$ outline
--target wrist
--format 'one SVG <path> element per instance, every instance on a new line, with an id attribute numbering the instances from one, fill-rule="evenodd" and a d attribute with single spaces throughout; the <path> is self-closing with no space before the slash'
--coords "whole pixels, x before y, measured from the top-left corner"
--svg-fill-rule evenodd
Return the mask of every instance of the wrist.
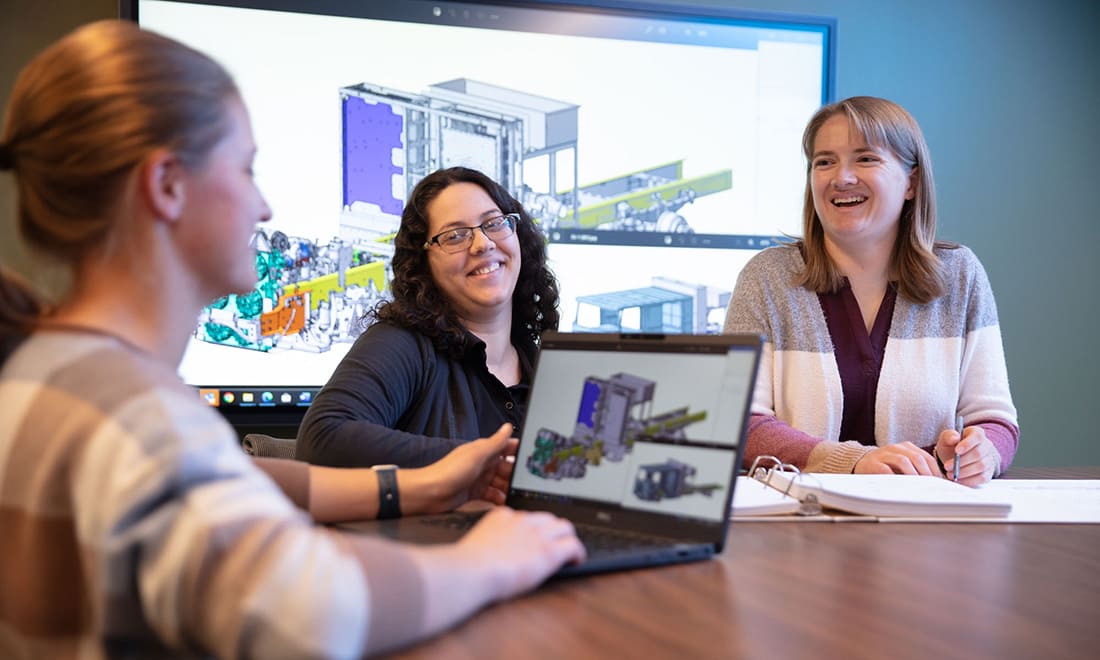
<path id="1" fill-rule="evenodd" d="M 371 468 L 375 474 L 378 486 L 378 502 L 377 519 L 383 519 L 399 518 L 402 514 L 401 493 L 397 475 L 399 470 L 396 465 L 378 465 Z"/>
<path id="2" fill-rule="evenodd" d="M 402 510 L 404 515 L 413 515 L 440 512 L 446 510 L 443 499 L 436 491 L 435 484 L 427 469 L 423 468 L 398 470 L 397 476 L 402 502 Z"/>

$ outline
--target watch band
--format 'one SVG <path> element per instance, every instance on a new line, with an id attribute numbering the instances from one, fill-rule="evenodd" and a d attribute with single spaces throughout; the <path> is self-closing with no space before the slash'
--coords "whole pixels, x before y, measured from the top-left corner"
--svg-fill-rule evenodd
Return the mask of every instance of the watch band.
<path id="1" fill-rule="evenodd" d="M 378 519 L 391 519 L 401 517 L 400 500 L 396 476 L 397 466 L 393 465 L 373 466 L 378 479 L 379 493 L 379 500 Z"/>

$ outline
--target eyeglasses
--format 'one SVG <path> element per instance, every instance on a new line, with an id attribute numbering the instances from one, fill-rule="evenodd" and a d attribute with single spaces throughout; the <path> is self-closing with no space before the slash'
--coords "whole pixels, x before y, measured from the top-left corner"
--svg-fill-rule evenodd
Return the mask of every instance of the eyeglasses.
<path id="1" fill-rule="evenodd" d="M 449 229 L 434 236 L 424 243 L 423 247 L 426 251 L 434 244 L 438 245 L 445 253 L 456 253 L 467 249 L 472 245 L 475 230 L 480 229 L 487 238 L 493 241 L 503 240 L 513 235 L 516 225 L 520 219 L 520 213 L 511 213 L 492 218 L 476 226 L 468 226 Z"/>

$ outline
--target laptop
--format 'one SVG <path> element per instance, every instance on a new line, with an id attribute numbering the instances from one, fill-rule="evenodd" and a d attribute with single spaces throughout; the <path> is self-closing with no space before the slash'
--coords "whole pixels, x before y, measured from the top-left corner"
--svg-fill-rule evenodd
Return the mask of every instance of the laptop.
<path id="1" fill-rule="evenodd" d="M 542 339 L 506 504 L 516 510 L 545 510 L 572 521 L 589 554 L 584 562 L 563 567 L 558 576 L 607 571 L 704 559 L 723 551 L 747 426 L 748 412 L 763 342 L 758 335 L 686 335 L 545 333 Z M 482 514 L 462 512 L 348 524 L 344 527 L 414 543 L 455 542 Z"/>

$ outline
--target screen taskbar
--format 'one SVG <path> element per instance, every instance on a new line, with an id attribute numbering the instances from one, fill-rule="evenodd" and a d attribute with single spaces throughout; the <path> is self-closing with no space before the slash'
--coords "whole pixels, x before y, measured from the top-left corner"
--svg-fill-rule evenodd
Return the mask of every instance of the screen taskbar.
<path id="1" fill-rule="evenodd" d="M 570 244 L 606 244 L 624 246 L 669 247 L 738 249 L 757 250 L 782 244 L 790 241 L 789 237 L 770 235 L 749 235 L 707 234 L 687 232 L 631 231 L 560 229 L 553 229 L 548 232 L 549 243 Z"/>
<path id="2" fill-rule="evenodd" d="M 243 410 L 252 408 L 261 409 L 279 409 L 309 407 L 320 387 L 267 388 L 259 387 L 212 387 L 198 386 L 197 391 L 204 402 L 213 407 L 225 409 Z"/>

